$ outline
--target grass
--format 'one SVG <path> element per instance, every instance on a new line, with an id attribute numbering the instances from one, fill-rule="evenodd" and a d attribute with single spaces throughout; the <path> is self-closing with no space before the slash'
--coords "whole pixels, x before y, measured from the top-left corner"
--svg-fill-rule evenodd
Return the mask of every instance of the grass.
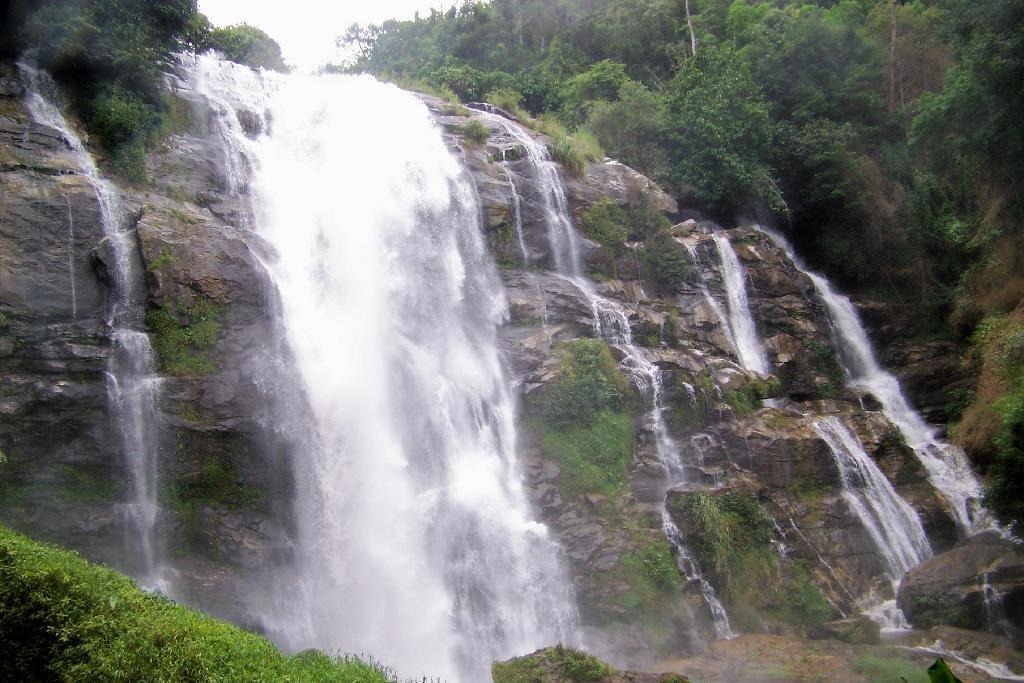
<path id="1" fill-rule="evenodd" d="M 780 622 L 797 631 L 832 619 L 832 610 L 824 596 L 813 582 L 805 566 L 799 561 L 782 563 L 770 544 L 773 527 L 772 520 L 752 495 L 739 491 L 727 491 L 716 496 L 703 492 L 677 498 L 672 502 L 674 516 L 697 555 L 703 569 L 710 575 L 730 610 L 734 610 L 738 625 L 746 630 L 760 630 L 759 624 L 766 619 Z"/>
<path id="2" fill-rule="evenodd" d="M 505 90 L 495 90 L 487 94 L 485 100 L 511 113 L 524 125 L 550 138 L 549 151 L 552 159 L 566 167 L 573 175 L 582 176 L 586 163 L 601 160 L 606 156 L 596 137 L 588 131 L 580 130 L 570 133 L 554 115 L 549 113 L 536 118 L 531 116 L 521 105 L 521 95 L 513 91 Z"/>
<path id="3" fill-rule="evenodd" d="M 165 248 L 162 248 L 158 256 L 147 265 L 147 271 L 152 272 L 156 272 L 165 267 L 168 267 L 172 265 L 177 261 L 176 257 Z"/>
<path id="4" fill-rule="evenodd" d="M 725 401 L 738 416 L 748 415 L 761 407 L 761 400 L 779 395 L 780 383 L 774 376 L 766 379 L 753 379 L 737 389 L 725 393 Z"/>
<path id="5" fill-rule="evenodd" d="M 451 89 L 444 86 L 435 86 L 423 80 L 412 78 L 407 76 L 390 73 L 386 73 L 376 76 L 379 80 L 391 83 L 404 90 L 417 92 L 437 97 L 452 105 L 461 105 L 458 97 Z"/>
<path id="6" fill-rule="evenodd" d="M 215 345 L 220 333 L 219 307 L 208 301 L 202 300 L 190 306 L 176 306 L 177 310 L 169 304 L 148 311 L 146 315 L 147 326 L 152 334 L 153 346 L 159 360 L 160 370 L 171 375 L 193 377 L 211 374 L 215 369 L 206 352 Z"/>
<path id="7" fill-rule="evenodd" d="M 481 145 L 487 142 L 491 133 L 490 129 L 477 119 L 473 119 L 461 127 L 461 132 L 468 142 L 475 146 Z"/>
<path id="8" fill-rule="evenodd" d="M 350 657 L 331 657 L 311 650 L 288 658 L 266 639 L 177 604 L 165 598 L 140 591 L 130 579 L 106 568 L 90 564 L 75 553 L 28 539 L 0 526 L 0 634 L 6 655 L 0 658 L 0 680 L 147 681 L 289 681 L 368 683 L 395 681 L 393 672 Z"/>
<path id="9" fill-rule="evenodd" d="M 864 655 L 856 660 L 852 667 L 854 672 L 862 674 L 875 683 L 929 683 L 929 677 L 926 673 L 921 671 L 919 666 L 910 660 L 895 657 L 884 657 L 873 655 Z"/>
<path id="10" fill-rule="evenodd" d="M 635 445 L 635 435 L 631 418 L 624 413 L 607 410 L 599 413 L 590 425 L 574 427 L 554 427 L 543 425 L 540 431 L 544 455 L 560 465 L 559 488 L 568 495 L 580 495 L 586 493 L 597 493 L 608 496 L 618 495 L 627 491 L 629 480 L 628 468 L 633 456 Z"/>

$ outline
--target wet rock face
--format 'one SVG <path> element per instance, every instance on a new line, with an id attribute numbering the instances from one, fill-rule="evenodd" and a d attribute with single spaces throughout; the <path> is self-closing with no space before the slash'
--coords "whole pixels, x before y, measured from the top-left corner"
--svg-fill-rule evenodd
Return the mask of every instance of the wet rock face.
<path id="1" fill-rule="evenodd" d="M 166 312 L 173 324 L 185 330 L 199 316 L 215 319 L 213 338 L 204 349 L 184 349 L 177 367 L 161 366 L 159 477 L 163 502 L 157 533 L 178 594 L 236 621 L 249 619 L 237 613 L 233 589 L 244 590 L 244 576 L 288 554 L 282 547 L 289 518 L 290 474 L 287 445 L 266 426 L 277 397 L 299 406 L 288 393 L 287 371 L 277 362 L 281 340 L 276 328 L 276 296 L 259 262 L 273 256 L 247 227 L 249 218 L 244 192 L 239 196 L 237 169 L 229 168 L 220 141 L 211 134 L 214 117 L 235 114 L 215 110 L 188 90 L 175 91 L 186 124 L 146 161 L 152 187 L 121 190 L 122 222 L 135 242 L 133 298 L 150 312 Z M 112 346 L 106 323 L 106 299 L 115 271 L 112 248 L 104 232 L 96 191 L 82 174 L 61 132 L 33 122 L 22 100 L 24 93 L 14 69 L 0 66 L 0 376 L 0 450 L 6 455 L 0 499 L 0 520 L 40 538 L 58 542 L 132 573 L 132 562 L 129 476 L 107 395 L 107 368 Z M 159 356 L 161 335 L 140 312 L 136 324 L 148 327 Z"/>
<path id="2" fill-rule="evenodd" d="M 1011 636 L 1019 639 L 1024 629 L 1024 555 L 1020 546 L 1004 539 L 995 531 L 987 531 L 959 543 L 952 549 L 931 559 L 912 569 L 904 577 L 899 587 L 898 604 L 914 627 L 927 628 L 941 624 Z"/>
<path id="3" fill-rule="evenodd" d="M 78 172 L 72 152 L 58 130 L 34 123 L 22 103 L 23 92 L 15 68 L 4 64 L 0 68 L 0 378 L 0 449 L 7 457 L 0 490 L 0 519 L 45 539 L 60 541 L 77 538 L 90 556 L 111 562 L 122 555 L 127 519 L 123 504 L 125 470 L 112 446 L 112 426 L 106 410 L 105 369 L 111 346 L 103 323 L 105 287 L 97 276 L 91 252 L 104 236 L 95 190 Z"/>

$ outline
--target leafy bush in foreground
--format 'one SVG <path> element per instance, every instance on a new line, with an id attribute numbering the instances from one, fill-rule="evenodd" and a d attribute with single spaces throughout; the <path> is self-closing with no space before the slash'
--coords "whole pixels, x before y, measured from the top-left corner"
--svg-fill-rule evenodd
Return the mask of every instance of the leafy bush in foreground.
<path id="1" fill-rule="evenodd" d="M 266 639 L 176 604 L 165 598 L 140 591 L 130 579 L 106 568 L 90 564 L 75 553 L 37 542 L 0 527 L 0 680 L 43 681 L 333 681 L 349 683 L 386 683 L 395 677 L 376 666 L 351 658 L 332 658 L 313 650 L 290 657 L 283 655 Z"/>

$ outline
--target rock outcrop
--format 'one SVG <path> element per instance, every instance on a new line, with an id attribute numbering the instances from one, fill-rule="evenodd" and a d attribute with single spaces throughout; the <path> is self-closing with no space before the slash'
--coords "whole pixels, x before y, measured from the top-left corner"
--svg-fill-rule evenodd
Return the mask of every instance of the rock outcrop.
<path id="1" fill-rule="evenodd" d="M 930 628 L 941 624 L 1011 636 L 1024 644 L 1024 552 L 1020 545 L 1006 540 L 996 531 L 987 531 L 963 541 L 951 549 L 913 568 L 903 577 L 898 594 L 898 604 L 911 623 L 917 628 Z"/>

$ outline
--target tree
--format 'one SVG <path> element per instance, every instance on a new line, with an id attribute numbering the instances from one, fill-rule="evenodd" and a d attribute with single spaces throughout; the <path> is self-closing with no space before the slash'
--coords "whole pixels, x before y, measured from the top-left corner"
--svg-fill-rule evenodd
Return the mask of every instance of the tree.
<path id="1" fill-rule="evenodd" d="M 255 68 L 261 68 L 283 72 L 290 71 L 284 61 L 280 46 L 269 35 L 259 28 L 244 23 L 211 30 L 208 38 L 207 47 L 221 52 L 226 59 Z"/>
<path id="2" fill-rule="evenodd" d="M 667 126 L 671 172 L 676 181 L 690 188 L 699 199 L 720 206 L 762 203 L 773 209 L 783 208 L 781 197 L 775 188 L 767 161 L 770 155 L 771 131 L 767 104 L 760 89 L 754 84 L 748 67 L 734 48 L 725 45 L 704 48 L 679 71 L 669 86 Z"/>

